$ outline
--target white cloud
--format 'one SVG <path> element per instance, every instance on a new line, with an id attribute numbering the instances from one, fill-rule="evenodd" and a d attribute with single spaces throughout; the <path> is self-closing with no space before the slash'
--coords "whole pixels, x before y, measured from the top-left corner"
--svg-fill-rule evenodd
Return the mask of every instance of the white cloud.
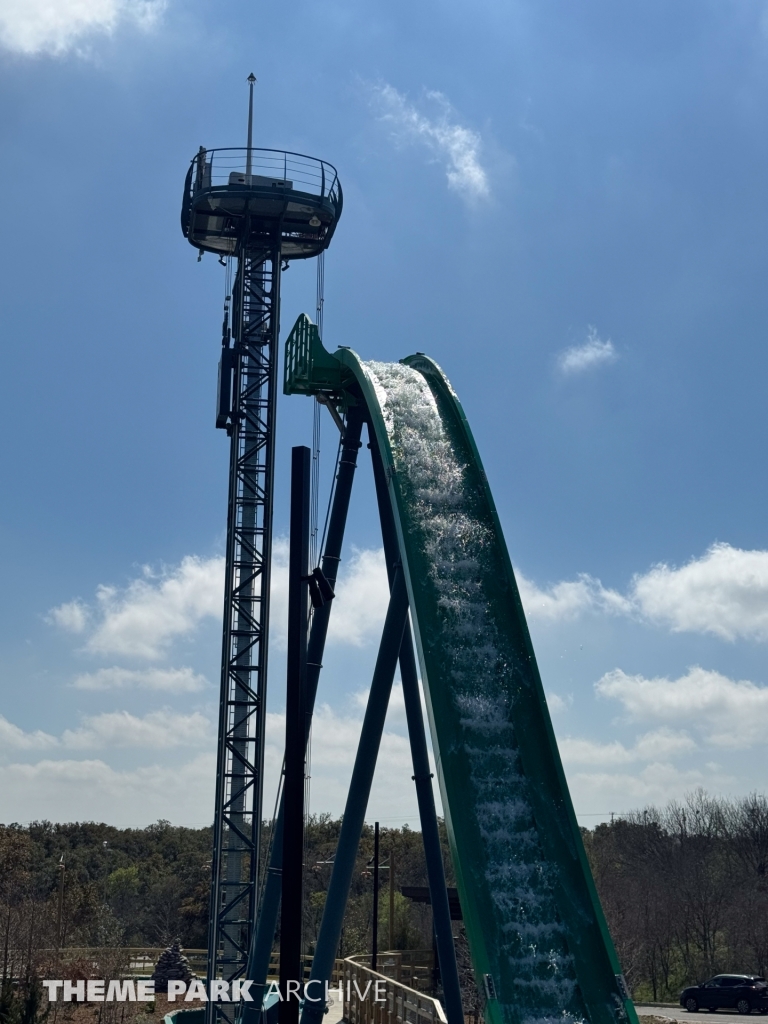
<path id="1" fill-rule="evenodd" d="M 87 648 L 94 653 L 117 654 L 150 659 L 159 658 L 172 639 L 188 634 L 206 617 L 221 618 L 223 607 L 224 559 L 220 557 L 205 559 L 187 555 L 175 569 L 156 575 L 147 569 L 143 578 L 135 579 L 123 593 L 112 587 L 101 586 L 96 593 L 101 620 L 87 642 Z"/>
<path id="2" fill-rule="evenodd" d="M 567 737 L 557 742 L 565 765 L 584 765 L 601 766 L 625 764 L 646 761 L 654 762 L 671 760 L 696 749 L 696 743 L 684 732 L 677 732 L 668 728 L 662 728 L 639 737 L 633 747 L 628 748 L 618 741 L 607 743 L 594 742 L 588 739 Z"/>
<path id="3" fill-rule="evenodd" d="M 560 714 L 565 712 L 571 708 L 573 704 L 573 699 L 571 695 L 566 696 L 565 698 L 556 693 L 548 692 L 546 695 L 547 706 L 551 714 Z"/>
<path id="4" fill-rule="evenodd" d="M 656 566 L 647 574 L 636 577 L 633 582 L 633 598 L 643 615 L 650 619 L 669 625 L 673 631 L 709 632 L 728 640 L 739 637 L 762 640 L 768 639 L 768 551 L 741 550 L 724 543 L 718 543 L 709 548 L 705 555 L 678 569 L 662 564 Z"/>
<path id="5" fill-rule="evenodd" d="M 98 691 L 118 689 L 136 689 L 166 691 L 178 693 L 198 692 L 207 686 L 208 682 L 204 676 L 197 674 L 189 667 L 174 669 L 153 668 L 145 670 L 131 670 L 114 666 L 78 676 L 72 684 L 75 689 Z"/>
<path id="6" fill-rule="evenodd" d="M 82 601 L 76 599 L 51 609 L 48 614 L 47 620 L 65 630 L 76 634 L 84 632 L 88 623 L 89 615 L 89 609 Z"/>
<path id="7" fill-rule="evenodd" d="M 198 744 L 208 741 L 213 734 L 208 719 L 198 712 L 186 715 L 166 710 L 147 713 L 145 717 L 137 717 L 124 710 L 85 717 L 82 726 L 75 730 L 65 730 L 61 739 L 62 746 L 73 749 L 98 749 L 120 747 L 171 747 Z"/>
<path id="8" fill-rule="evenodd" d="M 328 643 L 361 647 L 379 638 L 388 606 L 389 592 L 383 549 L 353 549 L 348 562 L 344 560 L 340 563 L 328 631 Z M 285 650 L 287 621 L 288 559 L 288 542 L 280 538 L 274 546 L 271 599 L 271 619 L 270 634 L 271 640 L 279 650 Z"/>
<path id="9" fill-rule="evenodd" d="M 616 591 L 604 588 L 600 581 L 587 574 L 581 574 L 575 581 L 561 581 L 545 589 L 540 588 L 520 572 L 515 574 L 526 616 L 532 619 L 547 621 L 557 621 L 574 619 L 585 611 L 594 610 L 614 614 L 626 614 L 631 611 L 630 602 Z"/>
<path id="10" fill-rule="evenodd" d="M 124 771 L 116 770 L 100 759 L 45 759 L 34 764 L 16 763 L 0 766 L 0 822 L 46 819 L 58 821 L 89 820 L 107 821 L 120 827 L 145 825 L 162 817 L 176 824 L 208 824 L 212 820 L 215 776 L 215 752 L 211 749 L 185 762 L 174 757 L 172 764 L 157 764 Z M 362 715 L 357 706 L 350 715 L 322 705 L 316 709 L 311 748 L 311 810 L 342 814 L 361 729 Z M 407 821 L 416 828 L 419 821 L 408 738 L 386 728 L 383 734 L 367 819 L 395 823 Z M 67 733 L 69 749 L 79 749 L 86 744 L 111 746 L 122 728 L 130 730 L 135 740 L 151 747 L 158 742 L 167 745 L 171 730 L 179 727 L 180 720 L 189 737 L 208 735 L 198 716 L 175 716 L 164 722 L 158 714 L 139 719 L 122 715 L 99 715 L 84 721 L 82 729 Z M 270 814 L 282 762 L 285 733 L 285 715 L 268 713 L 267 724 L 265 815 Z M 439 791 L 435 782 L 435 795 L 439 809 Z"/>
<path id="11" fill-rule="evenodd" d="M 216 754 L 212 751 L 201 754 L 186 762 L 175 761 L 169 765 L 153 765 L 119 772 L 99 759 L 79 760 L 43 760 L 34 764 L 14 763 L 0 767 L 0 822 L 46 820 L 61 821 L 105 821 L 118 827 L 142 827 L 162 818 L 178 824 L 203 826 L 211 823 L 213 812 Z"/>
<path id="12" fill-rule="evenodd" d="M 179 565 L 156 573 L 149 569 L 123 589 L 103 585 L 98 588 L 94 607 L 77 600 L 50 609 L 48 620 L 77 635 L 86 633 L 84 649 L 89 653 L 152 660 L 163 658 L 174 639 L 190 635 L 206 617 L 221 621 L 223 607 L 224 559 L 219 557 L 207 559 L 187 555 Z M 353 551 L 349 561 L 341 564 L 327 642 L 362 647 L 379 636 L 388 605 L 389 591 L 382 549 Z M 190 691 L 205 686 L 205 680 L 190 669 L 131 671 L 118 666 L 79 676 L 74 685 L 80 689 L 108 689 L 130 687 Z M 277 537 L 273 549 L 270 636 L 278 649 L 286 649 L 288 542 Z"/>
<path id="13" fill-rule="evenodd" d="M 167 708 L 139 717 L 124 711 L 117 711 L 84 717 L 80 728 L 65 730 L 60 738 L 42 731 L 26 732 L 0 715 L 0 749 L 22 751 L 44 750 L 61 747 L 86 750 L 145 747 L 151 748 L 196 745 L 209 741 L 213 735 L 210 721 L 198 712 L 179 714 Z"/>
<path id="14" fill-rule="evenodd" d="M 74 601 L 52 609 L 49 618 L 76 633 L 82 632 L 88 620 L 94 624 L 84 647 L 90 652 L 105 655 L 119 655 L 150 660 L 161 657 L 171 642 L 178 637 L 188 635 L 206 617 L 221 618 L 223 606 L 224 558 L 203 559 L 187 555 L 177 567 L 156 573 L 145 567 L 144 574 L 122 590 L 113 586 L 99 586 L 95 610 Z M 76 603 L 80 610 L 74 614 L 71 609 Z"/>
<path id="15" fill-rule="evenodd" d="M 546 588 L 540 588 L 519 571 L 516 576 L 526 614 L 531 620 L 547 622 L 572 620 L 587 612 L 623 615 L 670 627 L 675 632 L 710 633 L 731 641 L 739 638 L 763 641 L 768 640 L 768 551 L 737 549 L 726 543 L 716 543 L 701 558 L 695 558 L 679 569 L 660 563 L 646 573 L 634 576 L 626 596 L 603 586 L 600 580 L 583 573 L 576 580 L 560 581 Z"/>
<path id="16" fill-rule="evenodd" d="M 84 42 L 98 35 L 110 35 L 122 24 L 134 24 L 145 30 L 155 25 L 165 9 L 166 0 L 0 0 L 0 44 L 7 49 L 28 56 L 43 54 L 61 55 L 80 48 Z"/>
<path id="17" fill-rule="evenodd" d="M 560 371 L 567 375 L 577 374 L 615 361 L 619 357 L 610 339 L 606 341 L 601 340 L 594 327 L 590 325 L 586 342 L 581 345 L 571 347 L 560 353 L 557 360 Z"/>
<path id="18" fill-rule="evenodd" d="M 618 700 L 632 720 L 643 721 L 684 722 L 687 726 L 700 728 L 709 742 L 718 746 L 737 748 L 764 742 L 768 729 L 768 688 L 749 681 L 735 681 L 716 672 L 693 666 L 686 675 L 675 680 L 662 677 L 648 678 L 638 675 L 629 675 L 618 669 L 606 674 L 595 685 L 596 692 L 601 696 Z"/>
<path id="19" fill-rule="evenodd" d="M 154 27 L 166 7 L 165 0 L 56 0 L 52 3 L 48 0 L 0 0 L 0 43 L 7 49 L 28 56 L 43 54 L 61 55 L 81 48 L 82 43 L 97 35 L 110 35 L 122 24 L 132 23 L 145 30 Z"/>
<path id="20" fill-rule="evenodd" d="M 389 601 L 389 588 L 383 549 L 373 550 L 354 550 L 347 567 L 341 562 L 336 596 L 330 620 L 328 637 L 330 642 L 343 643 L 359 647 L 374 639 L 378 641 L 384 621 Z"/>
<path id="21" fill-rule="evenodd" d="M 0 714 L 0 750 L 40 750 L 56 746 L 58 742 L 56 738 L 39 730 L 32 732 L 25 732 L 20 728 L 7 720 Z"/>
<path id="22" fill-rule="evenodd" d="M 426 92 L 426 98 L 438 107 L 438 116 L 432 120 L 420 111 L 401 93 L 388 83 L 373 88 L 374 97 L 382 119 L 391 126 L 396 139 L 421 143 L 431 150 L 444 163 L 449 187 L 471 200 L 486 198 L 490 193 L 487 174 L 480 162 L 481 137 L 478 133 L 456 122 L 455 113 L 444 95 L 436 91 Z"/>
<path id="23" fill-rule="evenodd" d="M 339 816 L 343 811 L 362 726 L 359 700 L 355 700 L 353 714 L 344 714 L 323 704 L 316 708 L 313 723 L 311 750 L 311 791 L 310 810 L 323 810 Z M 409 741 L 406 736 L 384 728 L 366 820 L 406 821 L 417 828 L 419 821 Z M 266 763 L 267 789 L 273 801 L 282 760 L 285 731 L 285 716 L 271 713 L 267 717 L 267 734 Z M 435 780 L 434 790 L 437 807 L 441 808 L 439 790 Z M 402 698 L 396 687 L 392 694 L 395 702 Z"/>
<path id="24" fill-rule="evenodd" d="M 713 791 L 726 791 L 733 785 L 734 779 L 714 770 L 703 771 L 696 768 L 678 767 L 663 761 L 654 761 L 638 771 L 626 771 L 568 772 L 568 782 L 577 815 L 586 815 L 582 820 L 592 828 L 600 818 L 607 819 L 612 811 L 622 813 L 650 804 L 665 804 L 672 799 L 681 799 L 693 789 L 701 785 Z"/>

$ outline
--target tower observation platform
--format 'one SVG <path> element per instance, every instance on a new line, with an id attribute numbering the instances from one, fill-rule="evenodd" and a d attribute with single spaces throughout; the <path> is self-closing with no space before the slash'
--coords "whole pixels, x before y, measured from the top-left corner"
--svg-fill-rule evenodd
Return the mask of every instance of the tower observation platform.
<path id="1" fill-rule="evenodd" d="M 343 196 L 336 169 L 325 161 L 297 153 L 252 147 L 205 150 L 202 146 L 191 162 L 185 183 L 181 217 L 182 232 L 194 247 L 221 255 L 235 255 L 239 249 L 279 244 L 283 260 L 313 257 L 328 248 L 342 210 Z"/>

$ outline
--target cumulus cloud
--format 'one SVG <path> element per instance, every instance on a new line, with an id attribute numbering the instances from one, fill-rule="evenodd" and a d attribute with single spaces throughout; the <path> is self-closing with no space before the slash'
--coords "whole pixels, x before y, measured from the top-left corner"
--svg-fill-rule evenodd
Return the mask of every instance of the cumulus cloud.
<path id="1" fill-rule="evenodd" d="M 311 779 L 310 810 L 323 810 L 339 816 L 343 811 L 362 726 L 362 715 L 359 702 L 355 701 L 350 713 L 343 713 L 326 705 L 316 707 L 312 732 L 310 769 Z M 396 823 L 407 821 L 417 827 L 419 820 L 409 742 L 407 737 L 386 727 L 383 733 L 368 810 L 368 820 L 376 819 Z M 265 762 L 268 793 L 274 794 L 282 764 L 285 729 L 285 715 L 269 713 L 267 717 L 267 739 Z M 437 807 L 441 808 L 439 789 L 435 779 L 434 790 Z"/>
<path id="2" fill-rule="evenodd" d="M 383 549 L 353 549 L 348 561 L 341 559 L 328 632 L 327 643 L 363 647 L 380 636 L 389 600 L 389 591 Z M 286 646 L 289 542 L 280 538 L 274 545 L 272 576 L 270 637 L 278 650 L 285 650 Z"/>
<path id="3" fill-rule="evenodd" d="M 683 731 L 677 732 L 666 727 L 640 736 L 632 747 L 627 747 L 619 741 L 600 743 L 588 739 L 567 737 L 559 741 L 561 755 L 566 765 L 590 765 L 595 767 L 643 762 L 669 761 L 697 749 L 694 740 Z"/>
<path id="4" fill-rule="evenodd" d="M 551 714 L 560 714 L 566 712 L 573 705 L 573 699 L 571 695 L 564 697 L 556 693 L 549 692 L 545 695 L 548 708 Z"/>
<path id="5" fill-rule="evenodd" d="M 704 786 L 713 791 L 726 791 L 733 785 L 734 779 L 726 775 L 716 766 L 707 766 L 705 771 L 692 767 L 682 767 L 663 761 L 653 761 L 639 770 L 621 771 L 615 769 L 602 771 L 568 771 L 569 788 L 578 814 L 590 815 L 584 821 L 592 828 L 600 816 L 607 820 L 611 811 L 622 813 L 650 804 L 665 804 L 671 799 L 681 799 L 697 786 Z"/>
<path id="6" fill-rule="evenodd" d="M 213 734 L 209 720 L 199 713 L 181 714 L 166 709 L 149 713 L 142 717 L 135 716 L 126 711 L 118 711 L 85 717 L 81 726 L 75 730 L 65 730 L 60 740 L 65 748 L 92 750 L 119 747 L 173 747 L 198 744 L 208 741 Z"/>
<path id="7" fill-rule="evenodd" d="M 587 574 L 580 574 L 576 580 L 558 582 L 544 589 L 540 588 L 520 572 L 516 572 L 516 578 L 526 616 L 532 619 L 546 621 L 558 621 L 575 619 L 584 612 L 589 610 L 605 612 L 611 614 L 628 614 L 631 610 L 631 603 L 615 590 L 604 588 L 600 581 Z"/>
<path id="8" fill-rule="evenodd" d="M 41 750 L 56 746 L 58 741 L 55 737 L 39 730 L 32 732 L 26 732 L 0 715 L 0 750 L 17 750 Z"/>
<path id="9" fill-rule="evenodd" d="M 68 602 L 50 610 L 47 620 L 76 635 L 85 635 L 84 649 L 89 653 L 150 661 L 162 659 L 173 641 L 191 634 L 206 619 L 221 620 L 223 607 L 224 559 L 219 557 L 207 559 L 187 555 L 179 565 L 155 572 L 147 568 L 124 588 L 102 585 L 97 590 L 95 603 L 90 606 L 79 600 Z M 378 636 L 385 617 L 389 593 L 382 549 L 354 550 L 348 562 L 342 560 L 327 642 L 362 647 Z M 188 669 L 134 671 L 115 666 L 79 676 L 74 685 L 80 689 L 111 689 L 131 687 L 148 689 L 194 691 L 205 685 L 205 680 Z M 270 635 L 277 648 L 285 650 L 287 613 L 288 563 L 288 542 L 280 537 L 273 546 Z"/>
<path id="10" fill-rule="evenodd" d="M 694 559 L 679 569 L 661 563 L 644 575 L 635 577 L 633 584 L 633 599 L 645 617 L 669 626 L 674 632 L 687 631 L 712 633 L 728 640 L 740 638 L 768 640 L 768 551 L 737 549 L 724 542 L 712 545 L 702 558 Z"/>
<path id="11" fill-rule="evenodd" d="M 347 644 L 359 647 L 379 638 L 389 601 L 389 589 L 383 549 L 365 549 L 354 551 L 347 567 L 342 563 L 340 567 L 335 605 L 331 617 L 328 636 L 330 642 Z"/>
<path id="12" fill-rule="evenodd" d="M 374 101 L 382 120 L 389 125 L 396 140 L 421 144 L 430 150 L 444 165 L 449 187 L 470 200 L 488 198 L 490 190 L 487 174 L 480 161 L 481 139 L 480 134 L 456 122 L 456 114 L 443 94 L 434 91 L 426 92 L 425 99 L 436 107 L 437 115 L 433 119 L 421 112 L 401 93 L 388 83 L 373 88 Z"/>
<path id="13" fill-rule="evenodd" d="M 33 764 L 13 763 L 0 767 L 0 822 L 37 820 L 70 821 L 105 821 L 117 827 L 142 827 L 162 818 L 177 824 L 204 826 L 212 822 L 216 763 L 216 753 L 210 750 L 182 763 L 177 760 L 167 765 L 155 764 L 128 770 L 116 770 L 100 759 L 45 759 Z"/>
<path id="14" fill-rule="evenodd" d="M 603 586 L 600 580 L 583 573 L 575 580 L 561 581 L 542 589 L 521 573 L 516 574 L 526 615 L 533 621 L 551 622 L 572 620 L 587 612 L 594 612 L 628 616 L 636 619 L 669 627 L 675 632 L 711 633 L 731 642 L 737 639 L 768 640 L 768 551 L 737 549 L 726 543 L 718 543 L 709 548 L 703 556 L 694 558 L 680 568 L 659 564 L 643 574 L 635 575 L 625 595 Z"/>
<path id="15" fill-rule="evenodd" d="M 640 675 L 629 675 L 618 669 L 606 674 L 594 685 L 598 695 L 619 701 L 630 719 L 638 721 L 678 721 L 702 730 L 708 742 L 718 746 L 736 748 L 764 742 L 768 726 L 768 688 L 746 680 L 736 681 L 716 672 L 693 666 L 686 675 L 674 680 L 664 677 L 646 678 Z"/>
<path id="16" fill-rule="evenodd" d="M 174 669 L 153 668 L 145 670 L 131 670 L 114 666 L 78 676 L 72 684 L 75 689 L 98 691 L 121 689 L 134 689 L 164 691 L 175 693 L 198 692 L 207 686 L 208 682 L 204 676 L 197 674 L 189 667 Z"/>
<path id="17" fill-rule="evenodd" d="M 76 634 L 84 632 L 88 624 L 89 612 L 87 605 L 78 599 L 76 599 L 51 609 L 46 619 L 53 624 L 65 630 Z"/>
<path id="18" fill-rule="evenodd" d="M 561 372 L 566 375 L 573 375 L 614 362 L 618 357 L 615 349 L 610 339 L 604 341 L 600 339 L 595 328 L 591 325 L 588 329 L 587 340 L 583 344 L 567 348 L 559 354 L 557 361 L 558 366 Z"/>
<path id="19" fill-rule="evenodd" d="M 97 592 L 99 624 L 87 641 L 87 650 L 101 654 L 118 654 L 149 659 L 159 658 L 173 639 L 190 633 L 206 617 L 220 618 L 222 614 L 224 581 L 224 559 L 220 557 L 205 559 L 187 555 L 177 567 L 157 575 L 146 569 L 143 577 L 135 580 L 122 592 L 115 587 L 101 586 Z"/>
<path id="20" fill-rule="evenodd" d="M 18 762 L 0 766 L 0 821 L 26 821 L 45 818 L 58 821 L 87 820 L 107 821 L 119 827 L 142 826 L 163 817 L 176 824 L 209 824 L 214 812 L 215 750 L 209 749 L 186 761 L 174 756 L 172 763 L 156 764 L 120 771 L 98 758 L 46 758 L 33 764 Z M 362 711 L 354 702 L 347 713 L 322 704 L 316 710 L 312 735 L 310 809 L 342 814 L 362 724 Z M 165 750 L 175 730 L 185 735 L 187 741 L 208 744 L 215 731 L 197 715 L 177 716 L 162 711 L 139 718 L 122 712 L 85 718 L 80 729 L 65 732 L 58 749 L 106 749 L 121 741 L 121 730 L 131 735 L 134 745 Z M 419 821 L 408 738 L 388 727 L 384 730 L 367 817 L 397 824 L 407 821 L 417 828 Z M 265 807 L 272 805 L 282 764 L 285 727 L 284 714 L 267 714 Z M 439 791 L 435 781 L 435 798 L 440 809 Z"/>
<path id="21" fill-rule="evenodd" d="M 72 51 L 81 51 L 84 44 L 99 35 L 112 35 L 121 25 L 132 24 L 146 30 L 156 25 L 166 6 L 165 0 L 53 0 L 0 0 L 0 45 L 9 50 L 27 56 L 43 54 L 62 55 Z"/>
<path id="22" fill-rule="evenodd" d="M 204 559 L 187 555 L 178 566 L 156 573 L 148 568 L 125 588 L 101 585 L 97 590 L 95 607 L 90 608 L 80 602 L 71 602 L 52 609 L 48 618 L 75 633 L 81 633 L 91 624 L 85 647 L 88 652 L 105 655 L 118 655 L 149 660 L 161 657 L 174 639 L 191 633 L 205 617 L 221 618 L 223 605 L 224 559 L 220 557 Z"/>
<path id="23" fill-rule="evenodd" d="M 140 717 L 123 710 L 84 717 L 79 728 L 65 730 L 60 737 L 40 731 L 26 732 L 0 715 L 0 746 L 5 751 L 23 751 L 46 750 L 60 747 L 86 750 L 141 747 L 170 747 L 199 744 L 209 740 L 212 734 L 209 720 L 197 711 L 190 714 L 176 713 L 167 708 Z"/>

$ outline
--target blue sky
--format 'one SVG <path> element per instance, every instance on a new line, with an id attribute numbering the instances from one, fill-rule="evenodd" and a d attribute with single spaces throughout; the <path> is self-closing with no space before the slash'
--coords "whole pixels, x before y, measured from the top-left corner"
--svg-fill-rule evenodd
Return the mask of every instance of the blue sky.
<path id="1" fill-rule="evenodd" d="M 0 0 L 0 109 L 4 243 L 0 252 L 3 370 L 0 380 L 0 820 L 93 818 L 140 825 L 161 817 L 199 825 L 211 820 L 227 456 L 226 438 L 212 424 L 224 282 L 213 256 L 198 264 L 178 224 L 183 174 L 198 145 L 243 145 L 249 71 L 257 74 L 255 143 L 316 154 L 339 167 L 346 207 L 326 262 L 325 340 L 385 361 L 423 350 L 440 361 L 462 399 L 483 456 L 521 586 L 577 812 L 585 823 L 702 787 L 733 796 L 768 786 L 763 737 L 768 727 L 768 490 L 765 471 L 768 171 L 768 4 L 755 2 L 511 2 L 256 4 L 163 0 Z M 359 479 L 313 745 L 312 809 L 340 812 L 385 602 L 368 467 Z M 369 817 L 417 822 L 400 703 L 395 697 Z M 291 445 L 311 441 L 311 403 L 280 397 L 277 535 L 286 534 L 286 473 Z M 269 753 L 272 781 L 281 741 L 283 576 L 277 567 Z M 283 332 L 314 303 L 314 265 L 294 264 L 284 277 Z M 322 465 L 333 463 L 335 427 L 323 423 Z"/>

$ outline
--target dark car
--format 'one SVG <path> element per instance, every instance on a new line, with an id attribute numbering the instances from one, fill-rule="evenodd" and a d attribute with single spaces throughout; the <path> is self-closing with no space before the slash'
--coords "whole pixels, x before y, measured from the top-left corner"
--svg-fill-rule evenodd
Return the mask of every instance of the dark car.
<path id="1" fill-rule="evenodd" d="M 763 977 L 752 975 L 721 974 L 701 985 L 688 987 L 680 994 L 680 1004 L 691 1013 L 705 1008 L 712 1011 L 719 1009 L 734 1009 L 741 1014 L 748 1014 L 754 1011 L 768 1014 L 768 985 Z"/>

